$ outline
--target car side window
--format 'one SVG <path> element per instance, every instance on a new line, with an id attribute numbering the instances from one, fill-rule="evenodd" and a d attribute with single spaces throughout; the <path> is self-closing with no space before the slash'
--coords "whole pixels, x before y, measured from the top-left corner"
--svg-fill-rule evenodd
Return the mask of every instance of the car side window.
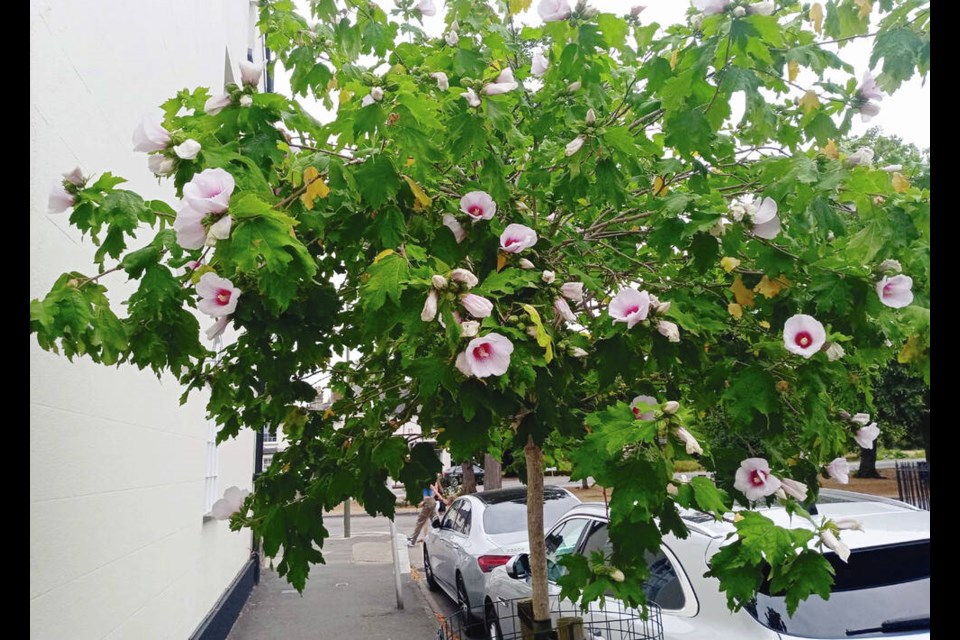
<path id="1" fill-rule="evenodd" d="M 576 552 L 581 535 L 590 521 L 583 518 L 572 518 L 555 527 L 547 534 L 546 539 L 547 572 L 549 581 L 554 582 L 565 573 L 565 569 L 558 564 L 559 559 L 565 555 Z"/>
<path id="2" fill-rule="evenodd" d="M 654 602 L 664 610 L 681 610 L 685 604 L 685 598 L 680 579 L 667 555 L 661 550 L 656 553 L 646 552 L 645 559 L 649 568 L 649 575 L 643 586 L 648 601 Z M 581 551 L 582 555 L 589 557 L 593 551 L 602 550 L 607 557 L 612 553 L 612 544 L 609 539 L 607 523 L 597 523 L 587 535 Z"/>
<path id="3" fill-rule="evenodd" d="M 441 529 L 450 530 L 455 530 L 459 519 L 459 514 L 460 508 L 464 501 L 455 501 L 448 511 L 444 519 L 441 524 Z"/>
<path id="4" fill-rule="evenodd" d="M 469 501 L 464 500 L 459 511 L 460 516 L 458 524 L 457 531 L 465 535 L 469 535 L 471 526 L 472 505 Z"/>

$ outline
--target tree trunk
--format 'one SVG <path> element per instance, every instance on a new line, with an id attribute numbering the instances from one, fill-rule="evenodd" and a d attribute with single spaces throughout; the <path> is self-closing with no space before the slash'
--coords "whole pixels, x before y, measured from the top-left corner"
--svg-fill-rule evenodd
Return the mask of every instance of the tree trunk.
<path id="1" fill-rule="evenodd" d="M 483 467 L 484 469 L 484 491 L 498 489 L 502 488 L 501 465 L 500 461 L 489 454 L 485 454 Z"/>
<path id="2" fill-rule="evenodd" d="M 529 557 L 532 585 L 533 616 L 535 621 L 549 621 L 550 617 L 547 582 L 547 570 L 543 512 L 544 486 L 542 449 L 534 443 L 533 438 L 528 436 L 528 441 L 524 449 L 527 474 L 527 517 L 529 548 Z"/>
<path id="3" fill-rule="evenodd" d="M 583 489 L 589 489 L 588 477 L 586 477 L 582 479 L 582 485 L 581 485 Z"/>
<path id="4" fill-rule="evenodd" d="M 462 462 L 463 477 L 462 490 L 462 494 L 477 493 L 475 475 L 473 469 L 473 462 L 469 460 Z"/>
<path id="5" fill-rule="evenodd" d="M 877 472 L 876 465 L 877 452 L 876 443 L 874 443 L 875 446 L 869 449 L 860 448 L 860 465 L 855 477 L 860 478 L 879 478 L 883 477 Z"/>

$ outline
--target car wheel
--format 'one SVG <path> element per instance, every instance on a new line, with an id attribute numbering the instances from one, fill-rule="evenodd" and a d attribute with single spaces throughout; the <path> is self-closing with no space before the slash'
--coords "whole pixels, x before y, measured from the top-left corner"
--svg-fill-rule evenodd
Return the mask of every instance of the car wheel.
<path id="1" fill-rule="evenodd" d="M 485 622 L 486 636 L 487 640 L 503 640 L 503 633 L 501 629 L 494 605 L 488 601 L 485 608 Z"/>
<path id="2" fill-rule="evenodd" d="M 423 557 L 424 573 L 428 587 L 432 591 L 438 591 L 439 587 L 432 569 L 426 545 L 424 543 L 423 552 Z"/>
<path id="3" fill-rule="evenodd" d="M 464 632 L 468 638 L 478 638 L 483 631 L 482 626 L 477 619 L 473 616 L 465 586 L 461 575 L 458 571 L 456 578 L 457 601 L 459 610 L 459 614 L 464 626 Z"/>

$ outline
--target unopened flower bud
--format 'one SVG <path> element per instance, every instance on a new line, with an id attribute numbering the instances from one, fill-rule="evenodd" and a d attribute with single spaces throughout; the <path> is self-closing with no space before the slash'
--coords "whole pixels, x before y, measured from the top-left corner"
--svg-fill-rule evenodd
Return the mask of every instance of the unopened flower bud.
<path id="1" fill-rule="evenodd" d="M 440 290 L 441 290 L 447 287 L 448 282 L 446 278 L 440 275 L 433 275 L 431 279 L 434 288 Z"/>
<path id="2" fill-rule="evenodd" d="M 662 410 L 664 414 L 668 415 L 672 415 L 676 413 L 680 407 L 679 402 L 675 401 L 669 401 L 665 403 Z"/>
<path id="3" fill-rule="evenodd" d="M 585 119 L 586 125 L 594 125 L 596 121 L 596 115 L 594 109 L 590 108 L 587 112 Z"/>
<path id="4" fill-rule="evenodd" d="M 883 272 L 898 274 L 903 270 L 899 261 L 892 259 L 886 259 L 879 264 L 877 270 Z"/>
<path id="5" fill-rule="evenodd" d="M 534 269 L 535 265 L 529 260 L 525 258 L 521 258 L 518 262 L 519 266 L 524 269 Z"/>
<path id="6" fill-rule="evenodd" d="M 550 284 L 555 281 L 555 272 L 548 270 L 544 270 L 541 277 L 544 283 Z"/>
<path id="7" fill-rule="evenodd" d="M 746 12 L 745 8 L 741 6 L 736 6 L 732 12 L 733 16 L 738 18 L 741 17 L 745 16 Z"/>

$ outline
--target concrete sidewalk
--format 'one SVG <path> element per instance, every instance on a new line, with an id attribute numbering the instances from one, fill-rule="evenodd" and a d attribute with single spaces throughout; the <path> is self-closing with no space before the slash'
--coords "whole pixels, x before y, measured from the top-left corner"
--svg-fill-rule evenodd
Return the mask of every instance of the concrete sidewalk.
<path id="1" fill-rule="evenodd" d="M 402 549 L 401 564 L 408 572 L 401 575 L 404 609 L 397 609 L 391 542 L 388 530 L 357 531 L 350 539 L 343 539 L 331 531 L 332 537 L 326 540 L 323 551 L 327 564 L 312 567 L 302 596 L 273 570 L 266 568 L 228 636 L 228 640 L 267 640 L 275 638 L 286 640 L 344 640 L 349 639 L 392 640 L 434 640 L 438 623 L 410 576 L 407 548 Z M 398 532 L 404 539 L 415 520 L 408 518 L 397 518 Z"/>

